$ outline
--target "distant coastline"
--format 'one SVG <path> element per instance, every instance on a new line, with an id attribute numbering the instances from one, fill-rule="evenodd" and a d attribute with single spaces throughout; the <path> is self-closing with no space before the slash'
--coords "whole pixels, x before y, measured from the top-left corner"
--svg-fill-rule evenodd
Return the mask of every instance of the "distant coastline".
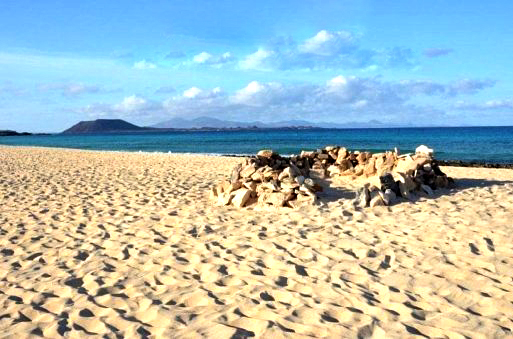
<path id="1" fill-rule="evenodd" d="M 23 132 L 19 132 L 11 130 L 0 130 L 0 137 L 5 136 L 23 136 L 42 135 L 52 135 L 49 133 L 35 133 Z"/>
<path id="2" fill-rule="evenodd" d="M 309 129 L 323 129 L 319 127 L 303 125 L 295 126 L 290 126 L 274 127 L 253 125 L 243 126 L 231 126 L 225 127 L 213 126 L 191 127 L 141 127 L 120 119 L 98 119 L 93 121 L 82 121 L 67 129 L 60 134 L 69 135 L 78 134 L 125 133 L 153 133 L 179 131 L 238 131 L 270 129 L 270 130 Z"/>

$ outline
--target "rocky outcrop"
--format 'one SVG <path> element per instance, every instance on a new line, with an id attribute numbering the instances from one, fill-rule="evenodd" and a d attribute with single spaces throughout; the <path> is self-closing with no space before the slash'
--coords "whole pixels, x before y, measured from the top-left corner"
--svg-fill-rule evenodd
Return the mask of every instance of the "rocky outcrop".
<path id="1" fill-rule="evenodd" d="M 211 189 L 211 198 L 219 205 L 232 205 L 236 207 L 245 207 L 253 204 L 268 205 L 279 207 L 289 207 L 296 208 L 306 204 L 314 204 L 317 200 L 316 193 L 322 190 L 321 186 L 309 177 L 310 169 L 310 163 L 301 157 L 284 158 L 271 150 L 261 150 L 256 157 L 247 159 L 233 168 L 229 181 L 223 181 Z"/>
<path id="2" fill-rule="evenodd" d="M 316 151 L 302 151 L 300 155 L 287 158 L 281 156 L 271 150 L 261 150 L 255 157 L 247 159 L 233 168 L 229 181 L 224 181 L 211 189 L 211 197 L 219 205 L 232 205 L 238 207 L 244 207 L 255 203 L 280 207 L 298 207 L 304 204 L 311 204 L 317 202 L 317 193 L 322 190 L 318 182 L 324 178 L 347 177 L 355 180 L 361 178 L 379 177 L 380 187 L 367 184 L 360 189 L 354 202 L 355 206 L 364 207 L 387 206 L 392 204 L 399 198 L 411 200 L 412 194 L 423 195 L 432 195 L 434 190 L 451 186 L 455 183 L 442 172 L 433 156 L 433 150 L 425 146 L 419 146 L 414 154 L 399 155 L 398 150 L 373 154 L 369 152 L 350 151 L 345 148 L 337 146 L 328 146 Z"/>
<path id="3" fill-rule="evenodd" d="M 397 157 L 392 166 L 386 166 L 386 172 L 379 176 L 381 187 L 366 185 L 358 191 L 357 197 L 354 201 L 354 206 L 366 207 L 368 206 L 373 207 L 382 203 L 380 202 L 374 202 L 363 199 L 362 197 L 369 196 L 374 192 L 378 192 L 375 200 L 382 200 L 383 205 L 390 205 L 394 203 L 397 198 L 412 199 L 413 195 L 425 195 L 430 196 L 434 194 L 434 190 L 442 188 L 449 188 L 454 186 L 454 180 L 441 171 L 437 161 L 433 157 L 433 150 L 423 146 L 419 146 L 414 155 L 409 154 Z"/>

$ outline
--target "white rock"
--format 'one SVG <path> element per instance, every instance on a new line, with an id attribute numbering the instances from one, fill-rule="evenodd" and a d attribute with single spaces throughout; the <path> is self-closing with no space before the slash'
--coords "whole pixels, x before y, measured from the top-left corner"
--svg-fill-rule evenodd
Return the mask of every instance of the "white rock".
<path id="1" fill-rule="evenodd" d="M 266 158 L 270 158 L 277 154 L 272 150 L 260 150 L 257 154 L 257 156 Z"/>
<path id="2" fill-rule="evenodd" d="M 251 191 L 248 189 L 240 189 L 234 192 L 235 194 L 231 201 L 234 206 L 237 207 L 244 207 L 251 195 Z"/>
<path id="3" fill-rule="evenodd" d="M 332 176 L 336 174 L 341 174 L 342 171 L 341 170 L 339 167 L 340 166 L 332 165 L 328 167 L 327 170 L 330 176 Z"/>
<path id="4" fill-rule="evenodd" d="M 420 146 L 416 148 L 416 154 L 421 154 L 430 157 L 432 157 L 434 152 L 433 149 L 429 148 L 428 147 L 424 145 L 420 145 Z"/>

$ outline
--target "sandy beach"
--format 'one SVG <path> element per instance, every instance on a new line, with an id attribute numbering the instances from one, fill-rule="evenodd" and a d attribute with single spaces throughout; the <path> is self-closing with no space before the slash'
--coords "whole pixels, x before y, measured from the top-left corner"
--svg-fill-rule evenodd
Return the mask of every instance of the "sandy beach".
<path id="1" fill-rule="evenodd" d="M 239 158 L 187 155 L 101 152 L 0 146 L 0 337 L 44 336 L 48 338 L 96 335 L 167 338 L 320 337 L 374 337 L 499 338 L 513 336 L 513 170 L 448 167 L 441 168 L 456 180 L 457 189 L 436 190 L 435 196 L 373 209 L 355 209 L 351 203 L 354 193 L 350 183 L 336 182 L 320 198 L 321 205 L 297 209 L 272 209 L 216 207 L 208 199 L 208 188 L 227 177 Z"/>

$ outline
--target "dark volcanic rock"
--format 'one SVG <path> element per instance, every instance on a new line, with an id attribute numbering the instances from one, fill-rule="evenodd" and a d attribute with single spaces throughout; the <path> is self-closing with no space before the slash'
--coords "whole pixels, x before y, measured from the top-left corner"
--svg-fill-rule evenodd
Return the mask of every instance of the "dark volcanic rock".
<path id="1" fill-rule="evenodd" d="M 132 124 L 120 119 L 98 119 L 94 121 L 82 121 L 61 133 L 64 134 L 83 134 L 106 133 L 125 132 L 140 131 L 147 130 L 146 128 L 140 127 Z"/>
<path id="2" fill-rule="evenodd" d="M 32 135 L 31 133 L 27 133 L 27 132 L 20 133 L 15 131 L 9 130 L 0 130 L 0 136 L 23 136 Z"/>
<path id="3" fill-rule="evenodd" d="M 458 160 L 438 160 L 438 165 L 443 166 L 469 167 L 490 168 L 498 168 L 513 169 L 513 163 L 506 164 L 500 163 L 494 163 L 474 162 L 476 161 L 469 162 Z"/>

